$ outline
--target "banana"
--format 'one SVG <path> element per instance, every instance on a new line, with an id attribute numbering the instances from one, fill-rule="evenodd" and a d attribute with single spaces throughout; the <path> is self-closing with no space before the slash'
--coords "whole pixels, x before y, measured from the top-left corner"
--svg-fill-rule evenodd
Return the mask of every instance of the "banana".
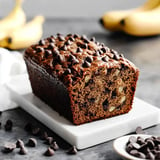
<path id="1" fill-rule="evenodd" d="M 135 36 L 152 36 L 160 34 L 160 18 L 159 20 L 160 14 L 160 5 L 154 9 L 150 11 L 137 13 L 132 14 L 121 20 L 121 29 L 128 34 Z"/>
<path id="2" fill-rule="evenodd" d="M 4 39 L 0 41 L 0 47 L 3 47 L 8 48 L 13 50 L 18 49 L 22 49 L 26 48 L 35 43 L 39 41 L 42 36 L 43 32 L 42 27 L 42 25 L 44 21 L 44 17 L 42 16 L 37 16 L 20 28 L 16 29 L 11 32 L 9 36 Z"/>
<path id="3" fill-rule="evenodd" d="M 1 20 L 0 21 L 0 40 L 1 40 L 10 34 L 10 32 L 16 28 L 20 27 L 20 26 L 24 25 L 24 24 L 26 21 L 26 17 L 24 12 L 22 8 L 22 1 L 24 0 L 16 0 L 16 2 L 15 6 L 8 16 L 7 16 Z"/>
<path id="4" fill-rule="evenodd" d="M 141 6 L 140 7 L 128 10 L 122 10 L 106 12 L 102 17 L 100 20 L 100 22 L 103 26 L 105 28 L 111 31 L 121 31 L 121 27 L 120 23 L 121 19 L 122 19 L 129 15 L 130 14 L 137 13 L 154 9 L 155 8 L 160 4 L 160 0 L 147 0 L 147 2 L 146 2 Z"/>

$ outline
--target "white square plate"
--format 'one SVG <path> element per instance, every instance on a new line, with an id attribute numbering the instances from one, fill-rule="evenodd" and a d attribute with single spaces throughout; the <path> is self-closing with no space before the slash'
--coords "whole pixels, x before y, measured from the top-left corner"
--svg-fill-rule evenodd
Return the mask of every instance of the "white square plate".
<path id="1" fill-rule="evenodd" d="M 96 145 L 132 132 L 136 129 L 137 126 L 141 126 L 142 128 L 146 128 L 160 123 L 160 109 L 157 108 L 137 98 L 134 99 L 133 108 L 129 113 L 111 118 L 103 120 L 99 120 L 77 126 L 74 125 L 45 104 L 38 98 L 32 94 L 32 90 L 28 79 L 28 75 L 20 75 L 22 76 L 17 76 L 11 79 L 11 81 L 7 84 L 7 88 L 9 89 L 12 100 L 22 107 L 22 108 L 44 124 L 64 139 L 72 145 L 75 145 L 78 149 L 82 149 Z"/>

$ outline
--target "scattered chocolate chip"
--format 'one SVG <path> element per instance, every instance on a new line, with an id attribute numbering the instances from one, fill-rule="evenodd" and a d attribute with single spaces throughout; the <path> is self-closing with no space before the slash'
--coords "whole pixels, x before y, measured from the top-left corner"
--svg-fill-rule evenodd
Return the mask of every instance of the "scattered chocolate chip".
<path id="1" fill-rule="evenodd" d="M 55 51 L 54 49 L 52 53 L 54 57 L 56 57 L 60 54 L 58 50 L 56 48 Z"/>
<path id="2" fill-rule="evenodd" d="M 88 62 L 91 63 L 92 63 L 93 59 L 92 57 L 88 56 L 84 59 Z"/>
<path id="3" fill-rule="evenodd" d="M 67 50 L 67 46 L 65 45 L 63 45 L 60 49 L 60 50 L 65 51 Z"/>
<path id="4" fill-rule="evenodd" d="M 95 98 L 90 98 L 89 100 L 88 98 L 89 102 L 94 103 L 95 102 Z"/>
<path id="5" fill-rule="evenodd" d="M 111 91 L 107 88 L 106 87 L 104 93 L 109 94 L 110 92 Z"/>
<path id="6" fill-rule="evenodd" d="M 53 143 L 52 141 L 52 144 L 50 146 L 51 148 L 55 150 L 55 151 L 59 149 L 59 147 L 57 143 L 56 142 L 55 140 Z"/>
<path id="7" fill-rule="evenodd" d="M 20 139 L 18 139 L 16 143 L 16 148 L 22 148 L 20 147 L 24 146 L 24 142 Z"/>
<path id="8" fill-rule="evenodd" d="M 55 43 L 55 40 L 52 36 L 50 39 L 49 37 L 49 42 L 54 43 Z"/>
<path id="9" fill-rule="evenodd" d="M 54 140 L 53 137 L 47 137 L 45 143 L 45 144 L 50 145 L 51 145 Z"/>
<path id="10" fill-rule="evenodd" d="M 101 59 L 105 62 L 108 62 L 109 59 L 108 56 L 106 56 Z"/>
<path id="11" fill-rule="evenodd" d="M 39 43 L 39 45 L 45 45 L 45 40 L 40 40 Z"/>
<path id="12" fill-rule="evenodd" d="M 30 147 L 36 147 L 37 143 L 37 140 L 34 138 L 29 138 L 29 139 L 26 145 Z"/>
<path id="13" fill-rule="evenodd" d="M 95 42 L 95 37 L 93 37 L 89 40 Z"/>
<path id="14" fill-rule="evenodd" d="M 100 56 L 99 51 L 97 51 L 92 55 L 96 56 Z"/>
<path id="15" fill-rule="evenodd" d="M 103 43 L 99 44 L 103 47 L 106 45 Z M 105 50 L 104 54 L 106 52 Z"/>
<path id="16" fill-rule="evenodd" d="M 119 56 L 118 52 L 112 49 L 110 51 L 113 55 L 113 59 L 118 60 L 119 60 L 120 57 Z"/>
<path id="17" fill-rule="evenodd" d="M 117 92 L 115 88 L 112 92 L 111 98 L 114 99 L 116 98 L 117 94 Z"/>
<path id="18" fill-rule="evenodd" d="M 71 62 L 72 64 L 73 65 L 78 64 L 79 63 L 78 59 L 74 58 L 74 60 L 73 58 Z"/>
<path id="19" fill-rule="evenodd" d="M 46 140 L 48 137 L 48 133 L 44 131 L 45 132 L 41 132 L 40 139 L 42 140 Z"/>
<path id="20" fill-rule="evenodd" d="M 109 103 L 107 99 L 103 102 L 102 106 L 103 104 L 103 110 L 106 111 L 108 110 Z"/>
<path id="21" fill-rule="evenodd" d="M 66 37 L 69 37 L 73 35 L 70 33 L 66 35 L 68 36 Z"/>
<path id="22" fill-rule="evenodd" d="M 103 54 L 103 51 L 99 50 L 96 51 L 100 54 L 99 55 Z"/>
<path id="23" fill-rule="evenodd" d="M 19 154 L 22 155 L 26 155 L 28 153 L 28 149 L 27 151 L 26 147 L 22 146 L 21 148 L 20 146 Z"/>
<path id="24" fill-rule="evenodd" d="M 24 131 L 31 132 L 32 131 L 33 125 L 31 123 L 27 123 L 24 128 L 26 130 Z"/>
<path id="25" fill-rule="evenodd" d="M 83 43 L 85 44 L 81 44 L 80 47 L 84 49 L 87 49 L 87 44 Z"/>
<path id="26" fill-rule="evenodd" d="M 13 151 L 16 147 L 16 144 L 14 143 L 6 143 L 4 146 L 4 148 L 2 150 L 3 153 L 9 153 Z"/>
<path id="27" fill-rule="evenodd" d="M 91 66 L 91 63 L 90 63 L 86 61 L 83 61 L 85 62 L 81 65 L 85 68 L 87 68 Z"/>
<path id="28" fill-rule="evenodd" d="M 76 51 L 76 53 L 81 52 L 83 51 L 79 46 Z"/>
<path id="29" fill-rule="evenodd" d="M 86 39 L 83 39 L 84 43 L 89 43 L 89 41 L 86 37 Z"/>
<path id="30" fill-rule="evenodd" d="M 136 134 L 145 134 L 145 133 L 142 128 L 143 127 L 138 126 L 136 129 Z"/>
<path id="31" fill-rule="evenodd" d="M 65 70 L 64 73 L 66 75 L 71 74 L 71 70 L 69 68 Z"/>
<path id="32" fill-rule="evenodd" d="M 49 147 L 45 152 L 44 155 L 47 156 L 53 156 L 54 154 L 54 150 L 53 149 Z"/>
<path id="33" fill-rule="evenodd" d="M 72 146 L 68 151 L 67 153 L 70 154 L 77 154 L 77 150 L 75 146 Z"/>
<path id="34" fill-rule="evenodd" d="M 122 54 L 118 55 L 122 58 L 124 58 L 124 55 Z"/>
<path id="35" fill-rule="evenodd" d="M 4 125 L 5 131 L 11 131 L 13 126 L 13 124 L 12 120 L 7 120 L 5 126 Z"/>

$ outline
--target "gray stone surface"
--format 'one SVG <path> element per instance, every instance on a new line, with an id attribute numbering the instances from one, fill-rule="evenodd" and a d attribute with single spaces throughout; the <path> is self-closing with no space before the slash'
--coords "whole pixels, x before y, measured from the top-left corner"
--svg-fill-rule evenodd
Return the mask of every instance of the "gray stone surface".
<path id="1" fill-rule="evenodd" d="M 160 100 L 159 96 L 160 92 L 160 44 L 159 46 L 160 37 L 158 36 L 147 38 L 137 38 L 129 36 L 122 34 L 116 34 L 110 33 L 101 28 L 101 27 L 98 23 L 98 19 L 52 19 L 48 18 L 44 25 L 44 37 L 54 34 L 58 32 L 66 34 L 71 32 L 72 33 L 85 34 L 89 37 L 95 36 L 98 41 L 103 42 L 111 48 L 113 48 L 121 53 L 124 53 L 125 57 L 126 57 L 135 63 L 140 69 L 140 76 L 137 87 L 136 96 L 160 108 Z M 17 148 L 13 153 L 6 154 L 0 153 L 0 159 L 5 160 L 18 160 L 22 159 L 29 160 L 43 160 L 47 159 L 58 160 L 106 160 L 121 160 L 120 156 L 115 153 L 112 146 L 114 141 L 110 141 L 87 149 L 79 151 L 77 155 L 67 155 L 66 152 L 70 146 L 62 139 L 56 135 L 27 113 L 20 108 L 15 110 L 7 111 L 3 112 L 1 116 L 0 116 L 2 124 L 2 129 L 0 129 L 0 150 L 6 141 L 15 142 L 19 138 L 23 139 L 26 142 L 32 135 L 26 133 L 23 128 L 25 124 L 29 121 L 38 126 L 42 129 L 48 131 L 49 135 L 54 137 L 57 142 L 60 146 L 60 150 L 56 151 L 54 156 L 50 158 L 47 158 L 43 156 L 44 151 L 47 149 L 47 145 L 43 144 L 43 141 L 37 137 L 38 142 L 38 146 L 35 148 L 28 148 L 29 152 L 27 155 L 23 156 L 18 154 Z M 12 132 L 5 132 L 3 128 L 4 124 L 7 119 L 12 119 L 14 126 Z M 160 131 L 160 125 L 151 127 L 145 130 L 148 134 L 159 135 Z"/>

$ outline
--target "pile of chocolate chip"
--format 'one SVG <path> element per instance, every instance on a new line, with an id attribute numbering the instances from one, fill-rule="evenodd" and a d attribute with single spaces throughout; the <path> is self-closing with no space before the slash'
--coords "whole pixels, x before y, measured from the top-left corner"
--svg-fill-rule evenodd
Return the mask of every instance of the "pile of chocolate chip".
<path id="1" fill-rule="evenodd" d="M 143 138 L 142 136 L 130 136 L 128 141 L 126 145 L 126 150 L 129 154 L 138 158 L 154 160 L 160 160 L 160 137 L 151 136 L 147 138 Z M 137 127 L 137 130 L 141 130 L 140 126 L 138 129 Z"/>
<path id="2" fill-rule="evenodd" d="M 53 137 L 48 136 L 47 132 L 45 131 L 41 131 L 39 127 L 36 127 L 31 124 L 32 123 L 27 123 L 24 129 L 29 133 L 40 138 L 42 140 L 44 140 L 44 143 L 49 146 L 48 147 L 46 151 L 44 153 L 45 156 L 53 156 L 55 153 L 59 148 L 58 144 L 57 143 Z M 13 151 L 14 149 L 19 148 L 19 152 L 17 152 L 21 155 L 24 155 L 28 153 L 27 147 L 35 147 L 37 146 L 37 142 L 36 138 L 31 138 L 33 137 L 29 138 L 27 143 L 25 145 L 24 142 L 20 139 L 18 139 L 16 143 L 13 143 L 9 142 L 4 144 L 2 151 L 4 153 L 9 153 Z M 11 120 L 7 120 L 4 126 L 5 131 L 12 131 L 13 123 Z M 76 154 L 77 152 L 77 150 L 75 146 L 73 146 L 66 152 L 69 154 Z"/>

